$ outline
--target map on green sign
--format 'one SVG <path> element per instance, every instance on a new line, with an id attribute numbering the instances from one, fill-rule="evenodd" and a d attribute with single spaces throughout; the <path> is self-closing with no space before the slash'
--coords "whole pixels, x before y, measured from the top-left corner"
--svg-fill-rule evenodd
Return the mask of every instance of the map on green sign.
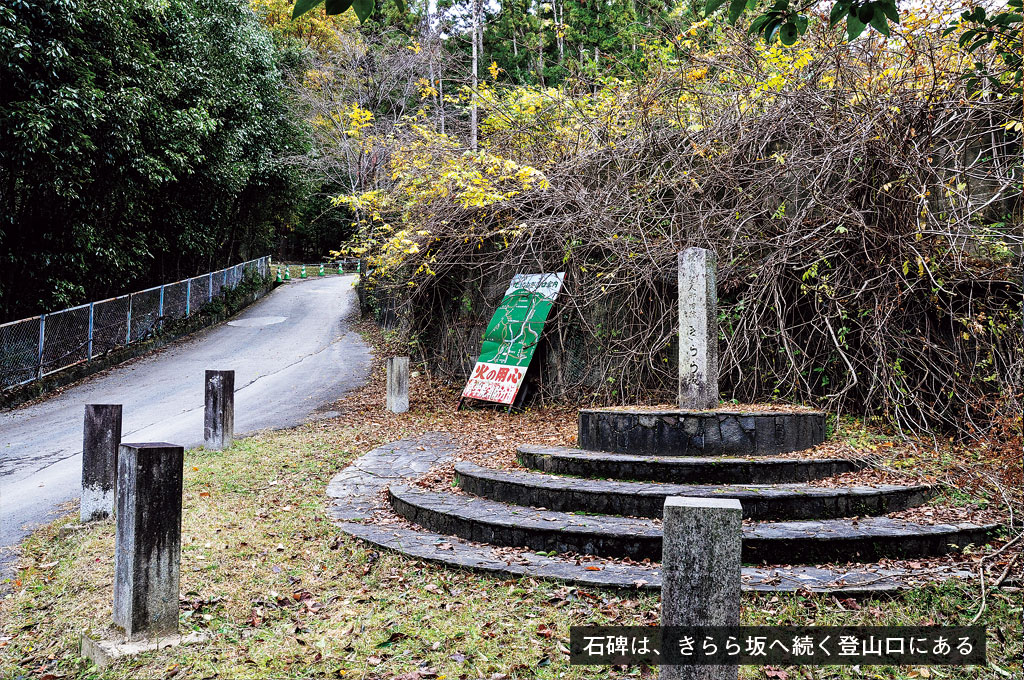
<path id="1" fill-rule="evenodd" d="M 485 331 L 479 359 L 463 393 L 464 397 L 512 403 L 525 375 L 525 368 L 529 365 L 550 310 L 564 279 L 564 273 L 551 274 L 524 274 L 515 276 Z"/>

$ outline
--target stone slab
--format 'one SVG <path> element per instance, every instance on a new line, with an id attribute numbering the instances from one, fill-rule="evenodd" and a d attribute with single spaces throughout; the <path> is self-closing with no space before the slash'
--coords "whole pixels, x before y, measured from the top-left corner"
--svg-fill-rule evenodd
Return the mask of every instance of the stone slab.
<path id="1" fill-rule="evenodd" d="M 617 409 L 582 409 L 578 416 L 578 442 L 581 449 L 638 455 L 679 456 L 763 456 L 805 450 L 825 441 L 826 429 L 826 413 L 814 411 L 773 412 L 752 412 L 717 410 L 674 410 L 656 409 L 647 411 L 633 408 Z"/>
<path id="2" fill-rule="evenodd" d="M 882 485 L 871 487 L 817 487 L 800 484 L 774 485 L 689 485 L 582 479 L 522 471 L 494 470 L 463 461 L 455 464 L 458 485 L 468 493 L 508 504 L 537 507 L 566 512 L 582 512 L 653 518 L 660 518 L 666 498 L 676 496 L 737 499 L 742 502 L 744 518 L 762 520 L 790 520 L 882 515 L 923 504 L 935 493 L 934 487 L 923 485 L 910 486 Z"/>
<path id="3" fill-rule="evenodd" d="M 464 495 L 424 491 L 402 485 L 393 485 L 388 489 L 392 506 L 399 515 L 432 531 L 459 536 L 471 541 L 562 553 L 658 560 L 662 550 L 661 528 L 657 520 L 600 515 L 583 515 L 521 507 Z M 969 544 L 983 544 L 996 526 L 925 524 L 881 517 L 856 520 L 834 519 L 792 522 L 762 522 L 743 528 L 743 558 L 746 563 L 784 564 L 808 564 L 837 561 L 874 561 L 885 558 L 909 558 L 942 555 Z"/>
<path id="4" fill-rule="evenodd" d="M 418 437 L 389 443 L 375 449 L 362 456 L 332 478 L 327 487 L 328 512 L 335 520 L 357 520 L 370 518 L 385 506 L 382 495 L 387 486 L 394 482 L 404 482 L 423 475 L 434 465 L 450 461 L 459 449 L 451 436 L 443 433 L 428 433 Z"/>
<path id="5" fill-rule="evenodd" d="M 102 669 L 121 659 L 128 658 L 146 653 L 174 647 L 206 641 L 210 638 L 209 634 L 197 631 L 182 635 L 176 634 L 149 640 L 127 640 L 123 638 L 101 639 L 95 639 L 87 635 L 83 634 L 80 641 L 80 652 L 82 657 L 94 663 L 98 669 Z"/>
<path id="6" fill-rule="evenodd" d="M 520 445 L 517 454 L 520 463 L 525 467 L 549 473 L 582 477 L 687 484 L 770 484 L 803 482 L 830 477 L 861 469 L 868 466 L 867 461 L 852 459 L 814 459 L 751 457 L 718 457 L 635 455 L 589 451 L 574 448 L 532 445 Z"/>

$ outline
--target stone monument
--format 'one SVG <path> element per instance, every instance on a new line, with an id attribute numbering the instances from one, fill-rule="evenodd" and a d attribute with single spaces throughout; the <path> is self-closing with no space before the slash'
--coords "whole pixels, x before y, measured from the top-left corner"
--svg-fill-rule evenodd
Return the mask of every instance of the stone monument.
<path id="1" fill-rule="evenodd" d="M 697 410 L 714 408 L 719 402 L 718 381 L 718 337 L 716 271 L 717 260 L 714 252 L 701 248 L 688 248 L 678 254 L 679 341 L 679 408 Z"/>

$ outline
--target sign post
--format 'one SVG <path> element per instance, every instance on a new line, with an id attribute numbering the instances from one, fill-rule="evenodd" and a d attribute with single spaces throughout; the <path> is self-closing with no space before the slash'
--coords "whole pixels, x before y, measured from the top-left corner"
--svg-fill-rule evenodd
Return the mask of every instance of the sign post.
<path id="1" fill-rule="evenodd" d="M 480 356 L 462 394 L 462 399 L 471 398 L 510 405 L 515 402 L 550 310 L 564 280 L 564 273 L 520 274 L 514 277 L 501 303 L 490 320 L 484 335 Z"/>

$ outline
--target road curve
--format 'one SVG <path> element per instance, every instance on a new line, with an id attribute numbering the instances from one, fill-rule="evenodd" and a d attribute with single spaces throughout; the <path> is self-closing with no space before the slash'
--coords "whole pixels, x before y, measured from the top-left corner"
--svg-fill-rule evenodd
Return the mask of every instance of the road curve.
<path id="1" fill-rule="evenodd" d="M 365 380 L 370 366 L 370 348 L 348 326 L 358 308 L 352 275 L 300 280 L 281 286 L 231 320 L 188 337 L 150 355 L 103 372 L 38 403 L 0 412 L 0 583 L 11 576 L 13 549 L 37 525 L 53 519 L 61 504 L 79 496 L 81 489 L 81 453 L 84 404 L 90 403 L 123 403 L 123 441 L 167 441 L 191 448 L 203 443 L 204 371 L 208 369 L 235 370 L 236 395 L 235 435 L 296 426 Z"/>

